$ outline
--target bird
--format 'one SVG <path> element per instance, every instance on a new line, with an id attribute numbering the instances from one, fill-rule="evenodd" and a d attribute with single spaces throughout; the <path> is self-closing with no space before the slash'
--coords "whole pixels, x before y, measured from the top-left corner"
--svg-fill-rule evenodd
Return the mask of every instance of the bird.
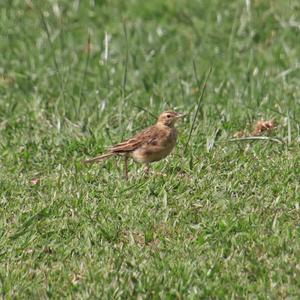
<path id="1" fill-rule="evenodd" d="M 186 115 L 173 111 L 165 111 L 160 114 L 155 124 L 141 131 L 131 138 L 124 141 L 109 148 L 107 152 L 93 158 L 85 160 L 84 163 L 88 164 L 102 161 L 115 156 L 123 156 L 125 165 L 124 170 L 126 179 L 128 180 L 128 159 L 131 157 L 135 161 L 146 165 L 145 171 L 148 175 L 150 167 L 150 163 L 162 160 L 164 158 L 169 155 L 176 145 L 177 137 L 177 130 L 174 125 L 180 119 Z"/>

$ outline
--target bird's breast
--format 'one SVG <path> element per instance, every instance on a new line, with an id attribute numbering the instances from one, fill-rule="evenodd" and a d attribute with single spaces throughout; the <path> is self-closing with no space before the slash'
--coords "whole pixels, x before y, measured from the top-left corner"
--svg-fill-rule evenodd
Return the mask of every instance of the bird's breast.
<path id="1" fill-rule="evenodd" d="M 169 130 L 162 135 L 155 138 L 152 143 L 146 143 L 132 152 L 131 155 L 135 161 L 142 163 L 148 163 L 158 161 L 164 158 L 170 154 L 176 144 L 177 137 L 177 133 L 175 128 L 171 128 L 173 129 Z"/>

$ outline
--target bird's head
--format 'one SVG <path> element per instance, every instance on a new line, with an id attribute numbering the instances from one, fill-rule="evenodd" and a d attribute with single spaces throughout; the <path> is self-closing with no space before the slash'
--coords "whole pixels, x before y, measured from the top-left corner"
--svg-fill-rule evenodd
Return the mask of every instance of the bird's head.
<path id="1" fill-rule="evenodd" d="M 185 115 L 172 111 L 167 111 L 162 113 L 161 113 L 158 119 L 157 123 L 165 126 L 172 127 L 173 127 L 177 120 L 184 116 Z"/>

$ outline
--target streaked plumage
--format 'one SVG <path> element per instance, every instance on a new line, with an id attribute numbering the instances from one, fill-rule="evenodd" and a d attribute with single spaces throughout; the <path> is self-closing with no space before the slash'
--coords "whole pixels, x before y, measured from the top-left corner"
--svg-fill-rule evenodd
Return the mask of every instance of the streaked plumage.
<path id="1" fill-rule="evenodd" d="M 91 159 L 86 160 L 85 163 L 92 163 L 101 161 L 116 155 L 123 155 L 125 158 L 125 173 L 126 179 L 128 174 L 127 169 L 127 163 L 128 157 L 132 157 L 136 162 L 143 163 L 148 164 L 152 162 L 158 161 L 166 157 L 172 151 L 176 144 L 177 136 L 177 131 L 174 125 L 177 120 L 183 116 L 173 111 L 167 111 L 169 112 L 164 112 L 160 115 L 156 124 L 147 128 L 131 138 L 111 147 L 106 153 Z"/>

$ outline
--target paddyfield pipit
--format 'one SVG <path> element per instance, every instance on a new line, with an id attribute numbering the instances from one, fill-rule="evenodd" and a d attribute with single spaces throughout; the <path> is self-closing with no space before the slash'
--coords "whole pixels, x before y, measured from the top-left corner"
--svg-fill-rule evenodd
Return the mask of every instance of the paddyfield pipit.
<path id="1" fill-rule="evenodd" d="M 137 162 L 146 164 L 146 172 L 149 173 L 149 164 L 152 162 L 158 161 L 168 156 L 176 145 L 177 137 L 177 131 L 174 126 L 177 120 L 184 116 L 184 115 L 172 111 L 168 111 L 160 114 L 159 118 L 155 124 L 145 129 L 131 138 L 126 140 L 123 142 L 113 146 L 105 153 L 99 156 L 86 160 L 85 163 L 93 163 L 101 161 L 113 156 L 118 156 L 120 155 L 124 156 L 125 166 L 125 176 L 128 180 L 128 158 L 131 157 Z"/>

